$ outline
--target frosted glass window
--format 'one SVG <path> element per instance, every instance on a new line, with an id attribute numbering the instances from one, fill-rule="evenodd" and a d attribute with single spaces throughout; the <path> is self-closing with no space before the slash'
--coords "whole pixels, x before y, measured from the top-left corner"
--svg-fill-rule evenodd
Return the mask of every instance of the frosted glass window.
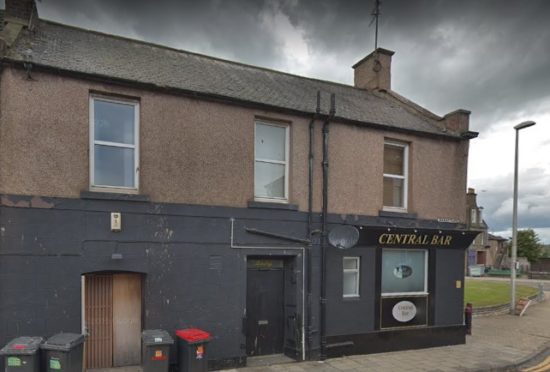
<path id="1" fill-rule="evenodd" d="M 286 201 L 288 192 L 288 148 L 288 126 L 279 125 L 261 122 L 256 122 L 255 127 L 255 165 L 254 190 L 256 198 L 264 199 L 281 200 Z"/>
<path id="2" fill-rule="evenodd" d="M 359 297 L 359 288 L 360 266 L 360 257 L 343 257 L 343 297 Z"/>
<path id="3" fill-rule="evenodd" d="M 113 100 L 108 98 L 91 97 L 90 102 L 90 129 L 91 133 L 90 156 L 90 185 L 94 188 L 107 188 L 138 189 L 138 178 L 137 176 L 139 160 L 138 145 L 138 103 Z"/>
<path id="4" fill-rule="evenodd" d="M 382 266 L 381 271 L 382 275 L 381 284 L 381 290 L 383 294 L 408 293 L 427 293 L 427 250 L 391 249 L 384 249 L 382 255 Z"/>

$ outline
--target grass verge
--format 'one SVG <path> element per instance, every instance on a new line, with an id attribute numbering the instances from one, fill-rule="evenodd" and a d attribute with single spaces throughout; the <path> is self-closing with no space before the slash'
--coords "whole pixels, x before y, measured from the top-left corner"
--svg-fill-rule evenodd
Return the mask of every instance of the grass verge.
<path id="1" fill-rule="evenodd" d="M 470 280 L 466 279 L 465 284 L 465 290 L 464 303 L 472 303 L 473 307 L 479 307 L 499 305 L 508 303 L 510 300 L 510 282 L 496 282 L 476 280 Z M 516 284 L 516 299 L 537 294 L 538 290 L 535 288 Z"/>

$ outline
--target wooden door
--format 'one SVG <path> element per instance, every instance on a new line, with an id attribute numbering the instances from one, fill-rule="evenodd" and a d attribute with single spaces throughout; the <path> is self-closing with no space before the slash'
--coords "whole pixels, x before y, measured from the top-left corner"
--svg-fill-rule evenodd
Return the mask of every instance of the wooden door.
<path id="1" fill-rule="evenodd" d="M 88 334 L 84 347 L 85 363 L 86 368 L 107 368 L 112 367 L 113 336 L 112 315 L 112 291 L 113 279 L 112 275 L 87 275 L 85 278 L 85 323 Z"/>
<path id="2" fill-rule="evenodd" d="M 142 307 L 141 292 L 141 276 L 137 274 L 91 274 L 85 276 L 84 319 L 88 334 L 85 344 L 85 365 L 87 369 L 116 367 L 120 366 L 137 365 L 141 363 L 141 311 Z"/>
<path id="3" fill-rule="evenodd" d="M 116 367 L 120 366 L 137 365 L 141 363 L 141 310 L 142 306 L 141 297 L 141 276 L 134 274 L 114 274 L 113 279 L 113 365 Z"/>

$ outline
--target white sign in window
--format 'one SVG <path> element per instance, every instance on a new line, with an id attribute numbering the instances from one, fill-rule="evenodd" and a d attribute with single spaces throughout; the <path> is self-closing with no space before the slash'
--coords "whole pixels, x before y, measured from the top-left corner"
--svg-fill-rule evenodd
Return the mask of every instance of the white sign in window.
<path id="1" fill-rule="evenodd" d="M 130 190 L 138 190 L 138 175 L 139 153 L 138 149 L 139 127 L 139 106 L 138 102 L 122 101 L 97 97 L 91 97 L 90 102 L 90 184 L 91 188 L 121 189 Z"/>
<path id="2" fill-rule="evenodd" d="M 343 257 L 343 297 L 358 297 L 359 295 L 360 264 L 360 257 Z"/>
<path id="3" fill-rule="evenodd" d="M 384 209 L 389 210 L 403 211 L 407 209 L 408 166 L 408 145 L 395 142 L 385 142 L 384 147 L 383 203 Z"/>
<path id="4" fill-rule="evenodd" d="M 286 201 L 288 197 L 288 126 L 279 125 L 262 122 L 256 122 L 255 129 L 255 168 L 254 187 L 255 197 L 257 200 L 266 199 L 269 201 Z"/>
<path id="5" fill-rule="evenodd" d="M 382 255 L 382 266 L 381 271 L 382 275 L 381 282 L 381 291 L 383 295 L 410 294 L 427 294 L 427 259 L 428 255 L 426 250 L 392 249 L 384 249 Z"/>

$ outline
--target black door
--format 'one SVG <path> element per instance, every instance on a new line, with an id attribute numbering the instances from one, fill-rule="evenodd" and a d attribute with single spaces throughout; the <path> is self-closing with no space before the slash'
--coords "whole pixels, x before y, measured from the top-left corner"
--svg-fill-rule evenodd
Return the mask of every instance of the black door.
<path id="1" fill-rule="evenodd" d="M 252 356 L 283 353 L 284 327 L 284 280 L 283 261 L 270 259 L 255 259 L 248 262 L 247 280 L 246 335 L 246 345 L 247 355 Z"/>

